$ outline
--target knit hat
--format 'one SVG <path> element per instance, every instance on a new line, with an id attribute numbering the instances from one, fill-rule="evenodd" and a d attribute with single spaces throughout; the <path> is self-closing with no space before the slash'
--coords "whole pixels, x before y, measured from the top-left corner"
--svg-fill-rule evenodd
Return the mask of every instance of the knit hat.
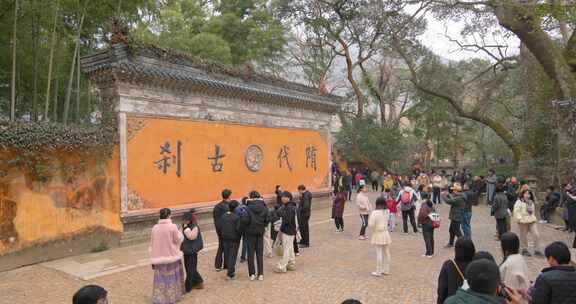
<path id="1" fill-rule="evenodd" d="M 498 266 L 494 262 L 487 259 L 479 259 L 472 262 L 467 266 L 466 271 L 466 278 L 471 290 L 479 293 L 486 294 L 492 294 L 495 292 L 501 281 L 499 270 Z"/>

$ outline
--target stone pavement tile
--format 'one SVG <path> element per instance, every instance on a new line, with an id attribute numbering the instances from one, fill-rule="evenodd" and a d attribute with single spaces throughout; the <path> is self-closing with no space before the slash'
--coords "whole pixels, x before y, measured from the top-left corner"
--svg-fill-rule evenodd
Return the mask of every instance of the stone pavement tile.
<path id="1" fill-rule="evenodd" d="M 421 258 L 425 246 L 421 234 L 392 233 L 391 253 L 392 257 L 391 275 L 376 279 L 369 274 L 375 269 L 375 252 L 369 242 L 356 240 L 360 223 L 353 202 L 346 205 L 345 233 L 335 233 L 333 223 L 329 220 L 330 209 L 313 210 L 311 240 L 312 247 L 302 250 L 302 255 L 297 258 L 297 271 L 284 274 L 276 274 L 271 271 L 279 258 L 265 259 L 265 282 L 250 282 L 247 277 L 247 264 L 237 264 L 238 280 L 226 281 L 224 273 L 215 273 L 212 268 L 215 250 L 205 250 L 199 256 L 199 270 L 206 282 L 206 290 L 195 290 L 184 298 L 181 303 L 263 304 L 268 303 L 339 303 L 348 298 L 356 298 L 365 303 L 435 303 L 437 277 L 443 262 L 453 256 L 453 250 L 441 248 L 447 243 L 449 222 L 446 218 L 448 213 L 448 207 L 442 205 L 439 210 L 443 217 L 442 227 L 435 233 L 437 256 L 431 259 Z M 111 303 L 117 304 L 140 303 L 150 303 L 153 273 L 150 266 L 142 266 L 84 281 L 80 281 L 59 271 L 43 266 L 33 266 L 0 274 L 0 303 L 68 303 L 74 291 L 82 285 L 92 283 L 102 285 L 109 291 Z M 502 260 L 498 242 L 494 241 L 495 223 L 487 207 L 475 207 L 472 225 L 473 235 L 477 250 L 486 250 L 493 253 L 497 261 Z M 544 245 L 556 239 L 569 240 L 572 236 L 540 225 Z M 532 281 L 546 264 L 545 259 L 527 258 Z"/>

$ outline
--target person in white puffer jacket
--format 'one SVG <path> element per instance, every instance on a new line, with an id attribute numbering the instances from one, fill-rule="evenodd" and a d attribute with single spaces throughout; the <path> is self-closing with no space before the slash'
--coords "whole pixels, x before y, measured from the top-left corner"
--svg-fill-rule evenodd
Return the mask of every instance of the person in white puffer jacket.
<path id="1" fill-rule="evenodd" d="M 534 254 L 538 256 L 544 256 L 540 250 L 540 238 L 538 228 L 538 222 L 536 216 L 536 205 L 533 192 L 529 190 L 523 190 L 520 195 L 514 206 L 514 210 L 513 215 L 518 225 L 520 241 L 522 250 L 522 255 L 527 256 L 532 256 L 528 250 L 528 243 L 527 238 L 528 234 L 531 234 L 534 244 Z"/>

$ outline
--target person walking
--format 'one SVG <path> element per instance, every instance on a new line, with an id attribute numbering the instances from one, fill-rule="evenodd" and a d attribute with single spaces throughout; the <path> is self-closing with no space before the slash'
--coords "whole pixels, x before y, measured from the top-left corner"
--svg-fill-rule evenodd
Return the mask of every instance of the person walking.
<path id="1" fill-rule="evenodd" d="M 527 292 L 529 287 L 531 286 L 529 278 L 529 272 L 528 267 L 522 255 L 519 254 L 520 244 L 518 236 L 510 231 L 501 236 L 501 248 L 503 253 L 504 259 L 499 268 L 502 282 L 508 287 L 525 292 Z"/>
<path id="2" fill-rule="evenodd" d="M 465 279 L 464 274 L 468 265 L 473 259 L 475 255 L 475 246 L 471 239 L 461 238 L 456 241 L 455 248 L 455 259 L 446 260 L 443 264 L 438 278 L 437 297 L 437 304 L 443 304 L 447 298 L 455 294 L 458 289 L 462 286 Z"/>
<path id="3" fill-rule="evenodd" d="M 390 274 L 390 255 L 389 246 L 391 243 L 391 238 L 388 229 L 389 212 L 385 198 L 380 197 L 375 201 L 376 209 L 370 214 L 368 226 L 372 229 L 371 244 L 376 247 L 377 263 L 376 271 L 371 274 L 378 277 Z"/>
<path id="4" fill-rule="evenodd" d="M 444 247 L 449 248 L 454 247 L 454 242 L 455 238 L 461 239 L 462 235 L 461 228 L 461 224 L 463 220 L 463 216 L 464 210 L 466 203 L 463 195 L 461 186 L 459 183 L 455 183 L 452 187 L 452 194 L 448 194 L 444 197 L 444 201 L 451 206 L 449 214 L 450 223 L 449 232 L 449 243 Z"/>
<path id="5" fill-rule="evenodd" d="M 350 200 L 351 200 L 352 191 L 353 187 L 353 180 L 354 180 L 352 176 L 348 170 L 346 170 L 342 178 L 342 182 L 344 187 L 344 190 L 347 194 L 347 199 Z"/>
<path id="6" fill-rule="evenodd" d="M 229 280 L 234 280 L 236 277 L 235 267 L 241 238 L 239 218 L 235 211 L 239 205 L 237 201 L 231 201 L 229 204 L 229 211 L 224 214 L 221 219 L 221 232 L 224 250 L 224 259 L 227 266 L 227 276 Z"/>
<path id="7" fill-rule="evenodd" d="M 246 262 L 247 256 L 247 242 L 244 229 L 245 227 L 241 225 L 240 224 L 241 242 L 241 246 L 240 263 L 242 263 Z M 248 197 L 243 197 L 240 204 L 235 210 L 235 213 L 238 217 L 240 221 L 243 218 L 248 216 L 247 205 Z"/>
<path id="8" fill-rule="evenodd" d="M 152 228 L 151 237 L 151 244 L 150 248 L 151 256 L 150 260 L 154 274 L 152 297 L 152 304 L 173 304 L 179 301 L 185 293 L 184 270 L 182 266 L 182 261 L 183 255 L 180 249 L 182 238 L 181 233 L 176 225 L 171 222 L 171 210 L 167 208 L 160 209 L 160 218 L 157 224 Z"/>
<path id="9" fill-rule="evenodd" d="M 535 255 L 540 256 L 544 256 L 540 251 L 540 238 L 537 226 L 537 219 L 535 215 L 536 207 L 533 193 L 529 190 L 524 190 L 520 195 L 520 197 L 514 206 L 514 210 L 513 214 L 518 226 L 520 234 L 520 241 L 522 249 L 522 255 L 531 256 L 530 252 L 528 250 L 528 243 L 527 238 L 528 234 L 531 234 L 534 242 L 535 250 Z"/>
<path id="10" fill-rule="evenodd" d="M 268 209 L 260 194 L 256 191 L 252 191 L 249 195 L 250 198 L 247 204 L 247 216 L 241 219 L 241 225 L 245 226 L 245 236 L 247 241 L 248 257 L 248 267 L 250 280 L 253 281 L 257 279 L 260 281 L 264 280 L 263 257 L 264 244 L 263 237 L 267 225 L 269 221 Z M 255 263 L 255 257 L 256 259 L 256 266 Z"/>
<path id="11" fill-rule="evenodd" d="M 336 228 L 336 232 L 343 232 L 344 230 L 344 224 L 343 215 L 345 207 L 345 205 L 347 197 L 347 193 L 341 189 L 342 190 L 339 190 L 335 197 L 333 201 L 332 212 L 332 217 L 334 220 Z"/>
<path id="12" fill-rule="evenodd" d="M 510 213 L 508 206 L 508 199 L 505 193 L 505 187 L 503 182 L 498 182 L 496 186 L 495 193 L 492 206 L 491 207 L 491 214 L 495 217 L 496 221 L 497 235 L 497 239 L 500 240 L 502 235 L 508 231 L 507 224 Z"/>
<path id="13" fill-rule="evenodd" d="M 390 189 L 386 189 L 383 195 L 387 203 L 387 206 L 390 213 L 389 218 L 389 230 L 390 232 L 394 232 L 396 228 L 396 219 L 398 210 L 396 201 L 393 197 Z"/>
<path id="14" fill-rule="evenodd" d="M 280 229 L 279 237 L 281 238 L 283 253 L 281 260 L 278 263 L 274 271 L 278 273 L 285 273 L 288 271 L 295 271 L 296 259 L 293 246 L 298 231 L 297 218 L 297 210 L 296 205 L 292 200 L 292 195 L 288 192 L 284 192 L 282 195 L 283 206 L 278 209 L 277 213 L 282 222 Z"/>
<path id="15" fill-rule="evenodd" d="M 366 189 L 365 185 L 359 186 L 359 189 L 356 198 L 356 205 L 357 205 L 361 220 L 361 228 L 358 240 L 367 240 L 366 233 L 366 229 L 368 225 L 369 215 L 373 208 L 372 207 L 368 197 L 365 193 Z"/>
<path id="16" fill-rule="evenodd" d="M 229 209 L 230 197 L 232 193 L 230 189 L 224 189 L 221 194 L 223 200 L 214 206 L 213 211 L 213 221 L 218 239 L 218 248 L 215 257 L 214 267 L 217 272 L 221 271 L 227 267 L 223 258 L 223 242 L 221 237 L 220 226 L 220 219 Z"/>
<path id="17" fill-rule="evenodd" d="M 530 295 L 532 299 L 531 303 L 538 304 L 576 303 L 576 269 L 571 264 L 571 254 L 567 245 L 562 242 L 554 242 L 546 247 L 544 253 L 550 267 L 543 269 L 541 273 L 537 278 L 533 286 L 530 290 Z"/>
<path id="18" fill-rule="evenodd" d="M 487 200 L 489 205 L 492 205 L 494 198 L 495 191 L 496 187 L 496 183 L 498 182 L 498 178 L 497 177 L 494 169 L 490 169 L 488 175 L 485 180 L 487 187 Z"/>
<path id="19" fill-rule="evenodd" d="M 463 210 L 462 225 L 462 231 L 464 236 L 470 239 L 472 239 L 472 230 L 471 226 L 472 214 L 472 207 L 475 195 L 474 191 L 470 189 L 467 190 L 467 191 L 463 193 L 463 197 L 465 202 L 465 205 Z"/>
<path id="20" fill-rule="evenodd" d="M 426 248 L 425 253 L 422 257 L 431 258 L 434 256 L 434 229 L 431 217 L 430 216 L 431 213 L 435 212 L 433 202 L 428 199 L 426 199 L 421 207 L 417 218 L 418 222 L 422 227 L 424 243 Z"/>
<path id="21" fill-rule="evenodd" d="M 198 226 L 195 214 L 195 210 L 192 209 L 183 215 L 183 225 L 182 229 L 183 235 L 183 241 L 181 244 L 180 248 L 183 253 L 184 261 L 184 266 L 186 271 L 185 286 L 185 291 L 189 292 L 193 289 L 204 289 L 203 279 L 197 269 L 198 261 L 198 254 L 203 248 L 203 239 L 202 234 Z"/>
<path id="22" fill-rule="evenodd" d="M 378 191 L 379 187 L 378 182 L 380 175 L 378 171 L 375 170 L 371 172 L 370 177 L 372 189 L 373 193 L 374 192 Z"/>
<path id="23" fill-rule="evenodd" d="M 432 201 L 435 205 L 440 203 L 440 198 L 441 190 L 443 186 L 442 182 L 442 177 L 434 171 L 433 170 L 432 177 Z"/>
<path id="24" fill-rule="evenodd" d="M 408 219 L 409 217 L 414 233 L 418 233 L 417 225 L 415 220 L 415 216 L 416 202 L 419 198 L 415 191 L 406 183 L 403 190 L 399 192 L 396 201 L 397 205 L 400 205 L 400 210 L 402 211 L 403 229 L 404 233 L 408 233 Z"/>
<path id="25" fill-rule="evenodd" d="M 310 245 L 309 226 L 309 222 L 311 215 L 312 197 L 312 193 L 306 189 L 305 185 L 298 185 L 298 191 L 300 195 L 300 200 L 298 208 L 298 222 L 300 231 L 302 238 L 300 242 L 299 241 L 300 248 L 308 248 Z"/>

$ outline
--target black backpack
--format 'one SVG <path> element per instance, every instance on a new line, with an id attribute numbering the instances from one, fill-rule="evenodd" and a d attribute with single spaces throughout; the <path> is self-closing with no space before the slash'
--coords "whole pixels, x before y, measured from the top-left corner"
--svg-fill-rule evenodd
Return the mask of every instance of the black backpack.
<path id="1" fill-rule="evenodd" d="M 199 228 L 198 229 L 198 234 L 197 238 L 193 240 L 189 240 L 183 232 L 184 238 L 180 248 L 182 252 L 186 255 L 196 254 L 197 253 L 203 249 L 204 242 L 203 241 L 202 234 L 199 227 L 197 225 L 193 225 L 191 226 L 185 226 L 183 230 L 183 231 L 187 228 L 193 229 L 195 227 Z"/>

